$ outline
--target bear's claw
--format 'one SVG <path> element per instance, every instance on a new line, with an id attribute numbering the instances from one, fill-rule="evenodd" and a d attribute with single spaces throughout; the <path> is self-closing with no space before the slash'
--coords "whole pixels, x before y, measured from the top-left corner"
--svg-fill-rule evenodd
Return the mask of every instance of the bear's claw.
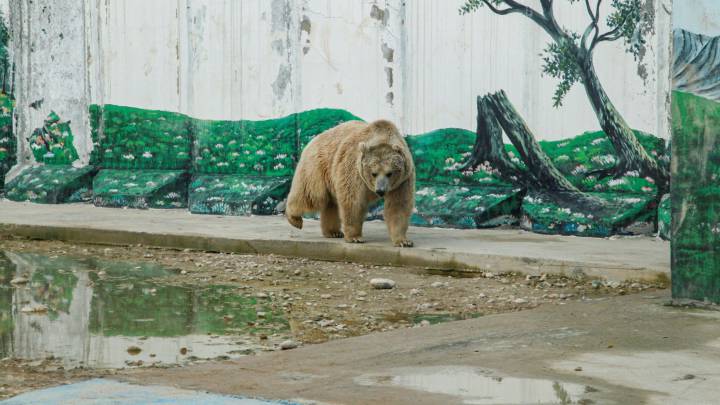
<path id="1" fill-rule="evenodd" d="M 414 243 L 410 240 L 402 240 L 394 242 L 394 246 L 397 247 L 413 247 L 414 245 Z"/>
<path id="2" fill-rule="evenodd" d="M 350 243 L 354 243 L 361 244 L 366 242 L 362 239 L 358 237 L 354 237 L 356 238 L 345 238 L 346 242 Z"/>
<path id="3" fill-rule="evenodd" d="M 337 232 L 330 232 L 324 236 L 328 237 L 326 238 L 344 238 L 344 236 L 343 232 L 339 231 L 335 231 Z"/>

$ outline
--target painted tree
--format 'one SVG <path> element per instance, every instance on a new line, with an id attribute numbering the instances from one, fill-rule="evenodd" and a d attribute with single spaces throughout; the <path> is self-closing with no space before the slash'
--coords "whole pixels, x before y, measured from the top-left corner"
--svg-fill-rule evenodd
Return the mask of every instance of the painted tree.
<path id="1" fill-rule="evenodd" d="M 0 10 L 0 75 L 2 75 L 1 82 L 1 86 L 2 93 L 7 93 L 8 89 L 7 88 L 11 68 L 8 48 L 10 39 L 10 33 L 6 23 L 4 13 Z"/>
<path id="2" fill-rule="evenodd" d="M 639 60 L 644 51 L 645 37 L 652 28 L 653 21 L 645 7 L 652 7 L 651 0 L 608 0 L 611 10 L 602 25 L 601 7 L 604 0 L 562 0 L 566 4 L 583 2 L 590 21 L 582 34 L 573 31 L 559 24 L 554 14 L 554 0 L 539 0 L 540 9 L 533 8 L 519 0 L 467 0 L 460 10 L 462 14 L 471 13 L 484 7 L 501 16 L 515 14 L 525 16 L 543 29 L 552 40 L 545 49 L 543 70 L 547 74 L 559 80 L 554 96 L 554 106 L 559 107 L 570 90 L 577 82 L 582 84 L 601 127 L 611 142 L 618 155 L 618 161 L 615 168 L 603 174 L 621 176 L 630 171 L 638 171 L 641 176 L 654 178 L 661 190 L 666 190 L 669 178 L 668 170 L 651 157 L 640 143 L 632 130 L 610 99 L 596 73 L 593 56 L 597 45 L 609 42 L 622 41 L 627 52 Z"/>

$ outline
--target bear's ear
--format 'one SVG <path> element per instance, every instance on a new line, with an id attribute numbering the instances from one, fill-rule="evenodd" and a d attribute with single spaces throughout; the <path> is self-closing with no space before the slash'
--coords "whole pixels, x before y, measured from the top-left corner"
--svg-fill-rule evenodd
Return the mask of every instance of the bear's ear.
<path id="1" fill-rule="evenodd" d="M 393 144 L 392 146 L 393 150 L 397 152 L 401 152 L 403 151 L 403 147 L 402 146 L 397 144 Z"/>
<path id="2" fill-rule="evenodd" d="M 369 148 L 367 144 L 365 142 L 361 142 L 360 144 L 359 142 L 359 148 L 361 152 L 361 153 L 365 154 L 364 153 L 368 152 Z"/>

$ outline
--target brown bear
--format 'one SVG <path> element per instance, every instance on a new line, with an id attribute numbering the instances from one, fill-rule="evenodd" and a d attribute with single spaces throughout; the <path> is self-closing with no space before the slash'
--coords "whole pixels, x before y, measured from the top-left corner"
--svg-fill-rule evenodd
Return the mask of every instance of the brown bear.
<path id="1" fill-rule="evenodd" d="M 357 121 L 346 122 L 324 132 L 312 140 L 303 151 L 295 173 L 286 206 L 286 216 L 290 224 L 301 230 L 303 223 L 302 217 L 305 213 L 320 212 L 321 231 L 326 238 L 343 238 L 350 243 L 362 243 L 362 228 L 370 203 L 384 198 L 384 217 L 392 242 L 399 247 L 412 247 L 413 243 L 406 236 L 410 217 L 414 209 L 415 167 L 407 144 L 394 124 L 384 119 L 369 124 Z"/>

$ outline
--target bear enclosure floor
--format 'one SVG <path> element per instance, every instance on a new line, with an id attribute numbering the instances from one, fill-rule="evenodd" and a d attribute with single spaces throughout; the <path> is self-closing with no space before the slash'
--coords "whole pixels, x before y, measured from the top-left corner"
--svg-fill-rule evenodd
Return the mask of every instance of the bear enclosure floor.
<path id="1" fill-rule="evenodd" d="M 423 329 L 438 324 L 547 307 L 571 307 L 588 302 L 600 302 L 613 297 L 651 293 L 662 294 L 667 286 L 661 281 L 621 282 L 547 274 L 532 276 L 515 272 L 456 272 L 414 267 L 398 267 L 323 261 L 267 255 L 217 253 L 138 246 L 102 246 L 1 236 L 0 245 L 0 353 L 0 399 L 32 390 L 99 377 L 119 376 L 132 369 L 170 369 L 265 355 L 282 349 L 283 345 L 309 346 L 382 332 Z M 377 290 L 370 281 L 379 278 L 393 280 L 395 287 Z"/>

